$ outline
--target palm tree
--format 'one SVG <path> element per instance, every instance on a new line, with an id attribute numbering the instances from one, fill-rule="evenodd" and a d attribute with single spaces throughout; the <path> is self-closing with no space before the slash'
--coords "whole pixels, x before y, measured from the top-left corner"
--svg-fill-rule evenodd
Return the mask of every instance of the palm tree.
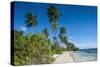
<path id="1" fill-rule="evenodd" d="M 56 22 L 55 22 L 53 23 L 52 24 L 51 28 L 52 30 L 53 33 L 58 27 L 58 23 Z"/>
<path id="2" fill-rule="evenodd" d="M 65 27 L 61 27 L 60 32 L 62 34 L 66 34 L 66 28 Z"/>
<path id="3" fill-rule="evenodd" d="M 59 38 L 61 42 L 67 44 L 67 42 L 66 31 L 65 27 L 61 27 L 60 29 Z"/>
<path id="4" fill-rule="evenodd" d="M 46 36 L 48 38 L 49 35 L 48 30 L 49 29 L 45 28 L 44 27 L 43 32 Z"/>
<path id="5" fill-rule="evenodd" d="M 66 36 L 65 35 L 63 39 L 65 41 L 63 41 L 67 46 L 68 40 Z"/>
<path id="6" fill-rule="evenodd" d="M 56 36 L 53 37 L 54 43 L 54 45 L 53 45 L 55 49 L 60 47 L 60 44 Z"/>
<path id="7" fill-rule="evenodd" d="M 34 27 L 38 24 L 36 15 L 34 15 L 30 12 L 25 15 L 26 19 L 25 18 L 25 23 L 27 27 Z"/>
<path id="8" fill-rule="evenodd" d="M 51 25 L 51 29 L 53 33 L 58 27 L 58 20 L 61 14 L 59 13 L 55 6 L 53 6 L 53 5 L 49 7 L 47 11 L 47 15 L 49 19 Z M 56 39 L 56 38 L 54 35 L 53 39 L 54 37 L 54 43 Z"/>
<path id="9" fill-rule="evenodd" d="M 59 13 L 55 7 L 56 6 L 50 6 L 47 11 L 47 13 L 49 20 L 51 24 L 51 27 L 53 33 L 58 27 L 58 25 L 57 21 L 61 14 Z"/>
<path id="10" fill-rule="evenodd" d="M 55 35 L 53 38 L 54 42 L 58 41 L 57 40 L 57 37 Z"/>

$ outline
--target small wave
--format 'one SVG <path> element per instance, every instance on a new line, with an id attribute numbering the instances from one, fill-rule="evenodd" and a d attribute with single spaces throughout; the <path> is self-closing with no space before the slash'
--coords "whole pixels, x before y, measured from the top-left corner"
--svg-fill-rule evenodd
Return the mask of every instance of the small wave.
<path id="1" fill-rule="evenodd" d="M 96 61 L 97 59 L 97 53 L 87 53 L 79 51 L 74 51 L 76 52 L 72 52 L 71 55 L 73 58 L 75 62 L 79 62 L 88 61 Z"/>

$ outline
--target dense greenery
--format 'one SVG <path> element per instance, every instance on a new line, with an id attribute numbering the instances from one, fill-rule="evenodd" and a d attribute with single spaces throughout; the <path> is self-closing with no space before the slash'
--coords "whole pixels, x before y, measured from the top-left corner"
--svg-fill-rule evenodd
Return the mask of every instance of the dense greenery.
<path id="1" fill-rule="evenodd" d="M 67 46 L 67 50 L 70 51 L 76 51 L 80 49 L 76 47 L 75 46 L 73 43 L 68 42 Z"/>
<path id="2" fill-rule="evenodd" d="M 53 36 L 55 37 L 53 38 L 54 44 L 52 45 L 51 52 L 52 50 L 54 54 L 61 54 L 62 52 L 62 47 L 60 45 L 59 40 L 58 42 L 57 37 Z"/>
<path id="3" fill-rule="evenodd" d="M 50 63 L 54 60 L 53 59 L 50 55 L 51 55 L 50 51 L 51 53 L 51 47 L 50 47 L 52 43 L 53 42 L 48 41 L 46 36 L 42 33 L 34 34 L 30 34 L 26 36 L 24 36 L 21 32 L 17 31 L 14 31 L 14 39 L 15 37 L 14 41 L 14 45 L 13 43 L 14 47 L 14 64 L 16 65 L 29 64 L 33 64 L 31 63 L 35 64 L 39 64 Z"/>
<path id="4" fill-rule="evenodd" d="M 50 6 L 47 11 L 47 15 L 50 22 L 51 27 L 51 31 L 53 32 L 48 32 L 48 30 L 49 29 L 45 28 L 41 31 L 35 34 L 30 33 L 26 35 L 25 35 L 23 31 L 13 30 L 12 30 L 14 33 L 14 40 L 11 40 L 15 43 L 13 45 L 12 43 L 12 48 L 14 48 L 14 62 L 11 62 L 15 65 L 33 64 L 46 64 L 51 63 L 56 59 L 52 57 L 54 54 L 61 54 L 64 50 L 73 51 L 79 50 L 79 48 L 76 48 L 74 44 L 68 41 L 68 38 L 66 34 L 67 32 L 66 33 L 66 29 L 65 27 L 61 27 L 60 30 L 58 37 L 57 37 L 56 33 L 54 37 L 53 35 L 52 41 L 49 37 L 49 35 L 56 31 L 57 30 L 59 25 L 58 20 L 61 15 L 57 10 L 55 6 Z M 38 17 L 30 12 L 26 14 L 25 17 L 25 24 L 27 28 L 39 26 L 37 25 L 39 24 L 37 19 Z M 63 43 L 68 47 L 66 48 L 61 47 L 62 42 Z"/>

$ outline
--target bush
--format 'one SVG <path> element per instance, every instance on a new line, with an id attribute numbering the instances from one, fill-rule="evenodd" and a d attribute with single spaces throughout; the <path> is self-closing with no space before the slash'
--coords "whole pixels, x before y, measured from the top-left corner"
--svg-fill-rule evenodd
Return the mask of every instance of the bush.
<path id="1" fill-rule="evenodd" d="M 55 54 L 61 54 L 63 50 L 61 46 L 60 48 L 60 45 L 52 45 L 52 49 L 51 49 L 54 55 Z"/>
<path id="2" fill-rule="evenodd" d="M 55 51 L 56 54 L 62 54 L 62 48 L 56 48 Z"/>
<path id="3" fill-rule="evenodd" d="M 11 48 L 14 48 L 14 63 L 13 61 L 14 65 L 18 65 L 31 64 L 46 64 L 50 63 L 54 61 L 54 57 L 53 59 L 51 55 L 52 54 L 51 50 L 51 46 L 52 42 L 48 41 L 47 37 L 43 34 L 42 33 L 34 34 L 29 34 L 26 36 L 24 36 L 21 32 L 15 31 L 14 34 L 14 44 L 13 45 L 15 46 Z"/>

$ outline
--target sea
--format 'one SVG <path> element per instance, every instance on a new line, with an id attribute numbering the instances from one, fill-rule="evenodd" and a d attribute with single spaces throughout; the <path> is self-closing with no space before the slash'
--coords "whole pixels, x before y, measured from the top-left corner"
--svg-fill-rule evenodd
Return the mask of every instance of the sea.
<path id="1" fill-rule="evenodd" d="M 94 48 L 90 49 L 81 49 L 78 51 L 73 51 L 71 54 L 71 55 L 75 62 L 79 62 L 92 61 L 96 61 L 97 59 L 97 48 Z"/>

